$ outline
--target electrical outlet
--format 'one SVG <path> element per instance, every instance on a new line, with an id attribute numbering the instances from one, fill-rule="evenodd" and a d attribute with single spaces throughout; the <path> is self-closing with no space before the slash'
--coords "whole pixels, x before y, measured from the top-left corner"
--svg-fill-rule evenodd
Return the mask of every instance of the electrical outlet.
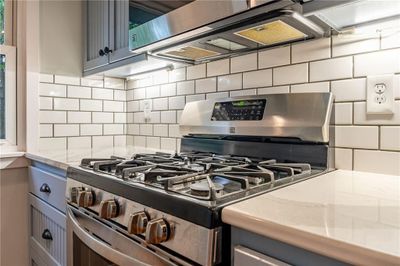
<path id="1" fill-rule="evenodd" d="M 143 103 L 143 107 L 144 117 L 145 121 L 149 121 L 150 119 L 150 117 L 152 106 L 151 107 L 152 103 L 151 100 L 145 100 Z"/>
<path id="2" fill-rule="evenodd" d="M 383 75 L 379 76 L 367 76 L 367 114 L 393 114 L 394 104 L 394 86 L 396 86 L 395 77 L 394 75 Z"/>

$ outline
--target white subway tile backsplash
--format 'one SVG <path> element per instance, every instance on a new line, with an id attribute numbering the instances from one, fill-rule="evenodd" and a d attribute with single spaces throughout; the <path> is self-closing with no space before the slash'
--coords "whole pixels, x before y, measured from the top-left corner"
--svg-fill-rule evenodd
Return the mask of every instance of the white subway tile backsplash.
<path id="1" fill-rule="evenodd" d="M 154 125 L 153 129 L 154 131 L 154 135 L 157 136 L 168 136 L 168 125 L 164 124 L 160 124 L 158 125 Z"/>
<path id="2" fill-rule="evenodd" d="M 54 127 L 54 136 L 56 137 L 75 136 L 79 136 L 80 134 L 79 129 L 79 125 L 77 124 L 55 124 Z"/>
<path id="3" fill-rule="evenodd" d="M 120 135 L 124 134 L 124 129 L 123 124 L 117 124 L 113 123 L 115 124 L 104 124 L 103 127 L 103 134 L 106 135 Z"/>
<path id="4" fill-rule="evenodd" d="M 137 89 L 133 90 L 133 99 L 136 100 L 145 99 L 146 97 L 146 89 L 144 88 L 140 88 L 142 89 Z"/>
<path id="5" fill-rule="evenodd" d="M 223 76 L 219 76 L 218 79 L 218 85 L 217 83 L 218 91 L 220 91 L 237 90 L 242 89 L 242 75 L 241 73 L 239 74 L 235 74 Z"/>
<path id="6" fill-rule="evenodd" d="M 201 65 L 196 65 L 187 67 L 187 78 L 188 80 L 193 79 L 197 79 L 202 78 L 206 76 L 206 64 L 199 64 Z"/>
<path id="7" fill-rule="evenodd" d="M 178 96 L 174 97 L 170 97 L 169 100 L 169 105 L 168 103 L 169 109 L 183 109 L 185 105 L 185 96 Z"/>
<path id="8" fill-rule="evenodd" d="M 125 83 L 123 79 L 115 78 L 105 77 L 104 80 L 104 87 L 106 88 L 117 89 L 121 89 L 121 90 L 125 89 Z"/>
<path id="9" fill-rule="evenodd" d="M 68 86 L 67 89 L 67 97 L 70 98 L 91 98 L 92 92 L 91 94 L 91 89 L 90 87 L 74 86 Z"/>
<path id="10" fill-rule="evenodd" d="M 265 69 L 267 70 L 262 70 L 247 72 L 243 73 L 243 88 L 256 88 L 261 87 L 272 86 L 272 70 L 270 69 Z"/>
<path id="11" fill-rule="evenodd" d="M 176 123 L 176 111 L 162 111 L 160 112 L 161 116 L 161 123 Z"/>
<path id="12" fill-rule="evenodd" d="M 338 79 L 351 78 L 353 70 L 353 61 L 352 57 L 340 57 L 342 58 L 337 58 L 319 61 L 313 62 L 310 63 L 310 81 L 316 81 L 331 80 Z"/>
<path id="13" fill-rule="evenodd" d="M 394 114 L 388 115 L 367 115 L 366 110 L 366 103 L 364 102 L 355 102 L 354 105 L 354 124 L 363 125 L 400 125 L 400 101 L 395 101 L 394 108 Z"/>
<path id="14" fill-rule="evenodd" d="M 297 63 L 322 59 L 330 58 L 330 38 L 322 38 L 321 39 L 313 40 L 304 42 L 302 43 L 292 45 L 292 63 Z"/>
<path id="15" fill-rule="evenodd" d="M 141 135 L 149 136 L 153 135 L 153 125 L 149 124 L 141 124 L 140 127 L 139 131 Z"/>
<path id="16" fill-rule="evenodd" d="M 142 112 L 137 112 L 135 113 L 134 114 L 134 123 L 143 123 L 145 122 L 144 113 Z"/>
<path id="17" fill-rule="evenodd" d="M 239 90 L 231 91 L 229 92 L 230 96 L 231 97 L 244 96 L 257 95 L 257 90 L 255 89 L 249 89 L 245 90 Z"/>
<path id="18" fill-rule="evenodd" d="M 134 112 L 139 111 L 139 107 L 140 107 L 139 101 L 130 101 L 128 102 L 127 103 L 127 111 L 130 112 Z"/>
<path id="19" fill-rule="evenodd" d="M 191 80 L 189 81 L 178 82 L 177 85 L 177 95 L 181 95 L 194 94 L 194 90 L 195 84 L 193 80 Z"/>
<path id="20" fill-rule="evenodd" d="M 161 149 L 171 151 L 176 151 L 176 139 L 174 138 L 161 138 Z"/>
<path id="21" fill-rule="evenodd" d="M 92 146 L 94 149 L 98 148 L 109 147 L 113 147 L 113 136 L 93 136 L 92 139 Z"/>
<path id="22" fill-rule="evenodd" d="M 114 123 L 119 123 L 126 124 L 127 122 L 127 114 L 125 113 L 114 113 Z"/>
<path id="23" fill-rule="evenodd" d="M 68 140 L 68 149 L 90 149 L 92 146 L 92 142 L 91 137 L 69 137 Z M 96 144 L 98 144 L 97 142 Z"/>
<path id="24" fill-rule="evenodd" d="M 105 101 L 103 102 L 104 106 L 104 111 L 109 112 L 124 112 L 124 102 L 112 101 Z"/>
<path id="25" fill-rule="evenodd" d="M 347 125 L 351 125 L 353 121 L 353 104 L 351 103 L 336 103 L 335 106 L 335 124 Z"/>
<path id="26" fill-rule="evenodd" d="M 256 70 L 257 68 L 258 63 L 257 62 L 257 58 L 258 54 L 256 53 L 253 53 L 249 54 L 236 57 L 231 58 L 231 73 L 243 72 L 247 71 Z"/>
<path id="27" fill-rule="evenodd" d="M 160 112 L 156 111 L 152 111 L 154 112 L 150 112 L 150 117 L 147 122 L 150 123 L 154 124 L 156 123 L 160 123 L 161 119 L 160 118 Z"/>
<path id="28" fill-rule="evenodd" d="M 135 146 L 144 147 L 146 146 L 146 137 L 142 136 L 134 136 L 134 144 Z"/>
<path id="29" fill-rule="evenodd" d="M 181 68 L 175 69 L 169 72 L 169 82 L 173 82 L 182 81 L 186 79 L 186 68 L 182 67 L 184 68 Z"/>
<path id="30" fill-rule="evenodd" d="M 169 75 L 170 74 L 166 71 L 160 71 L 155 75 L 153 75 L 153 84 L 156 85 L 167 83 L 168 83 Z"/>
<path id="31" fill-rule="evenodd" d="M 54 110 L 79 110 L 79 99 L 58 98 L 57 98 L 54 98 Z"/>
<path id="32" fill-rule="evenodd" d="M 40 83 L 39 86 L 39 95 L 42 96 L 61 97 L 66 97 L 66 85 L 53 84 L 47 83 Z"/>
<path id="33" fill-rule="evenodd" d="M 63 150 L 67 148 L 67 144 L 66 146 L 67 141 L 66 138 L 40 138 L 39 141 L 39 149 L 40 151 L 53 150 Z"/>
<path id="34" fill-rule="evenodd" d="M 91 113 L 89 112 L 68 111 L 68 123 L 91 123 Z"/>
<path id="35" fill-rule="evenodd" d="M 371 172 L 378 173 L 393 175 L 400 175 L 400 153 L 398 152 L 381 151 L 361 150 L 354 150 L 354 170 L 359 171 Z"/>
<path id="36" fill-rule="evenodd" d="M 123 90 L 113 90 L 114 94 L 113 92 L 113 99 L 117 101 L 126 101 L 127 99 L 127 91 Z"/>
<path id="37" fill-rule="evenodd" d="M 214 76 L 214 78 L 209 78 L 196 80 L 195 85 L 195 89 L 197 94 L 202 93 L 215 92 L 217 87 L 217 80 Z"/>
<path id="38" fill-rule="evenodd" d="M 289 93 L 290 89 L 290 87 L 288 86 L 277 86 L 273 87 L 261 88 L 257 90 L 257 94 L 259 95 L 272 94 Z"/>
<path id="39" fill-rule="evenodd" d="M 113 123 L 113 113 L 109 112 L 93 112 L 92 115 L 93 123 Z"/>
<path id="40" fill-rule="evenodd" d="M 95 99 L 113 100 L 113 95 L 114 90 L 110 89 L 94 88 L 92 90 L 92 98 Z"/>
<path id="41" fill-rule="evenodd" d="M 216 93 L 210 93 L 206 94 L 206 98 L 207 100 L 212 99 L 218 99 L 225 98 L 229 97 L 229 92 L 220 92 Z"/>
<path id="42" fill-rule="evenodd" d="M 181 137 L 179 129 L 179 125 L 177 124 L 172 124 L 174 125 L 169 125 L 169 136 L 172 137 Z"/>
<path id="43" fill-rule="evenodd" d="M 380 40 L 379 33 L 373 33 L 371 34 L 358 34 L 360 35 L 355 34 L 351 35 L 352 34 L 342 34 L 336 35 L 332 37 L 332 53 L 333 57 L 355 54 L 372 51 L 379 50 L 380 44 Z"/>
<path id="44" fill-rule="evenodd" d="M 334 149 L 335 155 L 335 168 L 347 170 L 352 170 L 353 168 L 353 150 L 351 149 L 336 148 Z"/>
<path id="45" fill-rule="evenodd" d="M 296 64 L 296 65 L 274 68 L 273 71 L 273 84 L 276 85 L 292 84 L 308 82 L 308 64 Z"/>
<path id="46" fill-rule="evenodd" d="M 381 48 L 384 49 L 395 48 L 400 47 L 400 32 L 398 31 L 390 31 L 388 32 L 382 32 L 381 41 Z"/>
<path id="47" fill-rule="evenodd" d="M 103 102 L 100 100 L 95 100 L 81 99 L 80 102 L 80 110 L 83 111 L 102 111 L 103 109 Z"/>
<path id="48" fill-rule="evenodd" d="M 400 49 L 389 50 L 381 51 L 358 55 L 354 56 L 354 76 L 356 77 L 372 75 L 389 74 L 393 73 L 400 72 Z"/>
<path id="49" fill-rule="evenodd" d="M 127 144 L 127 136 L 125 135 L 120 135 L 118 136 L 114 136 L 114 140 L 113 145 L 116 147 L 125 147 Z"/>
<path id="50" fill-rule="evenodd" d="M 365 100 L 366 98 L 366 79 L 362 78 L 358 78 L 360 79 L 351 79 L 332 81 L 331 84 L 331 91 L 335 96 L 335 101 L 339 102 L 344 101 L 356 101 Z"/>
<path id="51" fill-rule="evenodd" d="M 186 96 L 186 103 L 192 102 L 195 101 L 205 100 L 205 94 L 198 94 L 194 95 L 190 95 Z"/>
<path id="52" fill-rule="evenodd" d="M 291 92 L 294 93 L 316 92 L 329 92 L 329 88 L 330 88 L 329 82 L 320 82 L 318 83 L 310 83 L 295 85 L 291 85 Z"/>
<path id="53" fill-rule="evenodd" d="M 79 77 L 75 77 L 65 76 L 55 75 L 55 79 L 54 82 L 59 84 L 76 85 L 80 85 L 80 79 Z"/>
<path id="54" fill-rule="evenodd" d="M 335 126 L 335 145 L 338 147 L 358 148 L 371 149 L 378 149 L 378 141 L 379 131 L 378 127 L 372 126 Z"/>
<path id="55" fill-rule="evenodd" d="M 53 109 L 53 98 L 49 97 L 40 97 L 39 102 L 39 108 L 42 110 L 49 110 Z"/>
<path id="56" fill-rule="evenodd" d="M 168 98 L 158 98 L 153 100 L 152 109 L 155 110 L 168 110 Z"/>
<path id="57" fill-rule="evenodd" d="M 140 133 L 140 128 L 139 124 L 128 124 L 127 127 L 127 134 L 132 135 L 139 135 Z"/>
<path id="58" fill-rule="evenodd" d="M 147 87 L 146 90 L 146 98 L 151 98 L 160 97 L 160 86 L 150 86 L 152 87 Z"/>
<path id="59" fill-rule="evenodd" d="M 93 87 L 103 87 L 104 85 L 104 81 L 102 76 L 98 76 L 100 77 L 92 78 L 81 78 L 81 84 L 82 86 Z"/>
<path id="60" fill-rule="evenodd" d="M 85 136 L 91 136 L 102 135 L 103 133 L 103 131 L 102 124 L 81 124 L 80 127 L 80 135 Z"/>
<path id="61" fill-rule="evenodd" d="M 146 137 L 146 147 L 156 149 L 160 149 L 160 138 L 158 137 Z"/>
<path id="62" fill-rule="evenodd" d="M 230 63 L 229 59 L 222 59 L 224 60 L 220 60 L 207 63 L 207 77 L 209 77 L 223 75 L 229 74 L 230 70 Z"/>
<path id="63" fill-rule="evenodd" d="M 175 96 L 176 94 L 176 83 L 169 83 L 171 84 L 167 84 L 161 85 L 160 90 L 160 96 L 162 97 L 171 96 Z"/>
<path id="64" fill-rule="evenodd" d="M 393 150 L 400 151 L 400 126 L 382 126 L 381 129 L 381 149 L 389 150 Z"/>
<path id="65" fill-rule="evenodd" d="M 39 122 L 42 124 L 53 124 L 66 123 L 66 112 L 64 111 L 40 111 L 39 114 Z"/>
<path id="66" fill-rule="evenodd" d="M 53 137 L 53 125 L 51 124 L 42 124 L 41 126 L 40 124 L 39 133 L 40 137 Z"/>
<path id="67" fill-rule="evenodd" d="M 53 83 L 54 80 L 54 76 L 51 74 L 40 74 L 39 77 L 39 81 L 45 83 Z"/>
<path id="68" fill-rule="evenodd" d="M 259 51 L 258 56 L 258 67 L 259 69 L 279 66 L 286 65 L 290 64 L 290 46 L 285 46 L 283 47 L 275 48 L 267 50 L 261 51 Z"/>

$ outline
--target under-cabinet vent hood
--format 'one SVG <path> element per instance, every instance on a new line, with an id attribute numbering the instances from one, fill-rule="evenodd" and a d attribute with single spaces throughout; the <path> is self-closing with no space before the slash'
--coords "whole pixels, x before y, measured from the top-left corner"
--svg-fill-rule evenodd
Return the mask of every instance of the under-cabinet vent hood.
<path id="1" fill-rule="evenodd" d="M 194 63 L 216 59 L 265 47 L 279 45 L 296 41 L 320 37 L 324 36 L 324 29 L 302 15 L 302 5 L 296 0 L 232 0 L 218 1 L 196 0 L 194 1 L 182 1 L 178 7 L 167 12 L 141 24 L 136 22 L 129 31 L 130 50 L 135 54 L 145 53 L 157 57 L 179 62 Z M 138 7 L 149 12 L 148 6 L 140 6 L 139 1 L 134 1 L 134 11 L 139 14 Z M 162 6 L 159 0 L 158 5 L 153 6 Z"/>

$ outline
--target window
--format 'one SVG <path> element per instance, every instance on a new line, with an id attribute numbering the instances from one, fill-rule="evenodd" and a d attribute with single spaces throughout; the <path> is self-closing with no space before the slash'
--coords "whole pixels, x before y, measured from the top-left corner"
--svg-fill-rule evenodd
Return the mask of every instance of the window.
<path id="1" fill-rule="evenodd" d="M 16 145 L 16 69 L 16 50 L 15 46 L 12 46 L 12 1 L 8 1 L 0 0 L 0 144 Z"/>

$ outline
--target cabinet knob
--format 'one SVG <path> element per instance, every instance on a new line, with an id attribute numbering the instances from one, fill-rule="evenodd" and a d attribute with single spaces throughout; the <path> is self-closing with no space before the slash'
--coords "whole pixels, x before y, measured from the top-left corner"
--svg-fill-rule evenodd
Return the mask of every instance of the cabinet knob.
<path id="1" fill-rule="evenodd" d="M 51 190 L 48 184 L 45 183 L 44 182 L 40 188 L 40 192 L 49 193 L 51 193 Z"/>
<path id="2" fill-rule="evenodd" d="M 114 52 L 110 49 L 109 48 L 109 47 L 105 47 L 104 49 L 104 53 L 107 54 Z"/>
<path id="3" fill-rule="evenodd" d="M 42 234 L 42 238 L 46 240 L 53 240 L 51 232 L 47 229 L 45 229 Z"/>
<path id="4" fill-rule="evenodd" d="M 105 54 L 105 51 L 104 53 L 103 49 L 100 49 L 99 51 L 99 55 L 102 56 L 106 55 Z"/>

